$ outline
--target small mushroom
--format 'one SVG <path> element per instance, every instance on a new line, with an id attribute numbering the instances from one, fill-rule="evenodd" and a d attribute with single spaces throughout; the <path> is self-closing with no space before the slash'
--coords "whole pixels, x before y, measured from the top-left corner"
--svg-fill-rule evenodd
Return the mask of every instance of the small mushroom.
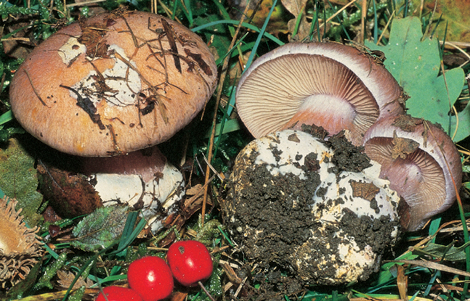
<path id="1" fill-rule="evenodd" d="M 176 175 L 176 179 L 165 180 L 165 172 L 174 175 L 180 172 L 171 166 L 159 151 L 151 147 L 167 140 L 191 121 L 201 110 L 215 89 L 217 74 L 214 58 L 201 38 L 182 25 L 158 15 L 142 12 L 125 12 L 120 14 L 106 13 L 64 27 L 33 50 L 14 75 L 10 90 L 10 101 L 14 115 L 24 128 L 35 137 L 49 146 L 67 154 L 95 159 L 82 159 L 86 168 L 76 172 L 85 172 L 98 191 L 106 182 L 123 181 L 118 188 L 112 183 L 105 194 L 122 202 L 139 202 L 141 207 L 149 206 L 147 198 L 155 210 L 161 211 L 161 196 L 167 196 L 174 190 L 181 195 L 182 175 Z M 163 193 L 156 186 L 172 182 L 173 186 Z M 63 183 L 52 178 L 51 185 Z M 140 153 L 140 149 L 147 149 L 145 154 Z M 139 188 L 126 191 L 130 186 Z M 109 159 L 95 157 L 114 157 Z"/>
<path id="2" fill-rule="evenodd" d="M 9 288 L 25 278 L 29 273 L 32 267 L 37 263 L 43 252 L 40 242 L 36 234 L 40 230 L 36 227 L 32 228 L 27 228 L 23 222 L 23 218 L 20 214 L 22 209 L 16 211 L 15 207 L 17 203 L 16 200 L 5 197 L 0 200 L 0 286 L 2 289 Z"/>
<path id="3" fill-rule="evenodd" d="M 280 47 L 258 58 L 244 74 L 239 82 L 236 97 L 238 114 L 254 137 L 258 138 L 275 131 L 292 127 L 299 129 L 302 124 L 321 126 L 332 135 L 344 129 L 350 130 L 353 144 L 360 145 L 364 133 L 376 120 L 402 113 L 403 108 L 399 101 L 401 90 L 393 76 L 381 65 L 375 62 L 373 57 L 362 52 L 355 48 L 336 43 L 291 43 Z"/>
<path id="4" fill-rule="evenodd" d="M 390 187 L 401 195 L 409 207 L 401 213 L 401 223 L 405 230 L 414 231 L 421 229 L 431 217 L 446 210 L 454 203 L 457 191 L 454 186 L 453 180 L 458 190 L 462 182 L 462 167 L 459 154 L 454 144 L 448 135 L 439 127 L 425 120 L 414 118 L 408 115 L 401 115 L 381 120 L 372 126 L 366 133 L 364 139 L 365 152 L 369 157 L 382 165 L 380 178 L 390 180 Z"/>
<path id="5" fill-rule="evenodd" d="M 269 270 L 277 269 L 293 277 L 299 277 L 308 284 L 337 285 L 367 279 L 372 272 L 379 255 L 395 243 L 399 233 L 399 226 L 397 209 L 400 199 L 397 193 L 389 188 L 389 181 L 379 178 L 380 167 L 378 163 L 371 161 L 370 166 L 360 171 L 342 170 L 335 158 L 335 150 L 331 148 L 329 143 L 303 132 L 292 130 L 283 130 L 252 141 L 237 156 L 230 180 L 230 191 L 226 202 L 222 204 L 228 229 L 246 257 L 259 268 Z M 344 143 L 348 143 L 343 137 Z"/>

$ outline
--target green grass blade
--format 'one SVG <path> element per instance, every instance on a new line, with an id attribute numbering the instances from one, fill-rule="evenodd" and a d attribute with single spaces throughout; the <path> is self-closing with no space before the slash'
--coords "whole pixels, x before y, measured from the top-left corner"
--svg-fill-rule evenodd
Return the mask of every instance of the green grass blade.
<path id="1" fill-rule="evenodd" d="M 253 25 L 243 22 L 241 25 L 246 28 L 253 30 L 259 33 L 263 32 L 262 36 L 263 36 L 278 44 L 279 45 L 284 45 L 284 42 L 283 42 L 271 34 L 270 34 L 259 28 Z M 216 21 L 205 24 L 191 29 L 194 33 L 195 32 L 220 24 L 227 24 L 238 25 L 240 22 L 236 20 L 218 20 L 220 21 Z"/>

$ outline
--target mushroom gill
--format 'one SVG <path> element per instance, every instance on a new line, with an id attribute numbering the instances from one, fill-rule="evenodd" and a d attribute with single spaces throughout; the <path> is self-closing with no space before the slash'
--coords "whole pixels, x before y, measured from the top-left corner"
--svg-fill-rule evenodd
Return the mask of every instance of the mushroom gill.
<path id="1" fill-rule="evenodd" d="M 369 127 L 379 119 L 403 113 L 403 108 L 399 101 L 401 94 L 400 86 L 386 69 L 355 48 L 335 43 L 291 43 L 280 47 L 261 57 L 248 69 L 240 80 L 236 96 L 238 113 L 250 132 L 257 138 L 278 130 L 290 128 L 300 129 L 302 124 L 321 126 L 332 135 L 346 129 L 350 131 L 353 144 L 360 145 L 364 134 Z"/>
<path id="2" fill-rule="evenodd" d="M 401 223 L 404 228 L 409 231 L 419 230 L 431 217 L 448 209 L 455 202 L 456 194 L 453 181 L 459 189 L 462 178 L 462 170 L 459 153 L 449 136 L 440 128 L 427 121 L 406 115 L 401 115 L 396 117 L 384 119 L 373 125 L 366 133 L 364 139 L 365 154 L 382 165 L 380 177 L 390 181 L 390 187 L 396 191 L 405 200 L 409 207 L 406 214 L 409 218 L 402 218 Z"/>
<path id="3" fill-rule="evenodd" d="M 20 214 L 22 209 L 16 211 L 15 207 L 17 203 L 16 199 L 11 199 L 6 196 L 0 200 L 0 232 L 0 286 L 4 289 L 14 285 L 25 278 L 29 273 L 32 267 L 38 262 L 38 258 L 42 256 L 43 251 L 41 247 L 41 243 L 36 235 L 39 230 L 37 227 L 31 228 L 27 228 L 23 221 L 23 217 Z"/>

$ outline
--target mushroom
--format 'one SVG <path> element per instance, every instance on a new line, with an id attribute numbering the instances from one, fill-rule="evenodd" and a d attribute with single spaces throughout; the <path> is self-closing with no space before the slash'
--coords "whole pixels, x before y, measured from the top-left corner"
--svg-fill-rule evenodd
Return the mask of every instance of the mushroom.
<path id="1" fill-rule="evenodd" d="M 321 126 L 332 135 L 344 129 L 350 130 L 352 143 L 360 146 L 364 133 L 376 120 L 402 113 L 403 108 L 399 101 L 401 90 L 393 76 L 380 64 L 375 62 L 373 57 L 355 48 L 336 43 L 288 43 L 258 58 L 244 74 L 239 81 L 236 96 L 238 114 L 254 137 L 258 138 L 275 131 L 292 127 L 298 129 L 303 124 Z"/>
<path id="2" fill-rule="evenodd" d="M 36 227 L 32 228 L 27 228 L 23 222 L 23 218 L 20 214 L 22 209 L 16 211 L 15 207 L 17 203 L 16 199 L 11 199 L 7 197 L 3 197 L 0 201 L 0 217 L 1 221 L 0 226 L 0 287 L 3 289 L 13 286 L 27 276 L 33 266 L 37 263 L 43 252 L 40 242 L 36 234 L 40 230 Z"/>
<path id="3" fill-rule="evenodd" d="M 14 116 L 26 130 L 42 142 L 64 153 L 84 157 L 117 157 L 101 161 L 116 166 L 111 169 L 95 159 L 83 165 L 94 167 L 84 169 L 94 184 L 100 185 L 100 173 L 125 174 L 130 170 L 123 167 L 133 165 L 138 161 L 151 165 L 148 170 L 157 170 L 149 175 L 139 174 L 145 185 L 149 179 L 158 184 L 162 171 L 167 170 L 174 175 L 175 169 L 169 165 L 158 150 L 150 149 L 150 156 L 132 153 L 166 141 L 191 121 L 201 110 L 215 89 L 217 72 L 214 58 L 205 43 L 197 35 L 178 23 L 157 15 L 143 12 L 118 12 L 104 14 L 64 27 L 32 51 L 14 75 L 10 90 L 10 100 Z M 143 194 L 154 194 L 155 187 Z"/>
<path id="4" fill-rule="evenodd" d="M 379 178 L 380 167 L 378 163 L 371 161 L 360 171 L 343 170 L 335 158 L 337 150 L 331 148 L 331 143 L 296 130 L 283 130 L 252 141 L 237 156 L 229 183 L 230 188 L 227 200 L 222 204 L 228 229 L 248 259 L 262 269 L 270 270 L 277 269 L 294 277 L 298 276 L 308 284 L 335 285 L 364 280 L 372 273 L 378 257 L 398 239 L 399 227 L 397 208 L 400 198 L 397 193 L 389 188 L 389 181 Z M 341 138 L 344 144 L 351 145 L 346 139 Z"/>
<path id="5" fill-rule="evenodd" d="M 380 120 L 367 131 L 364 138 L 365 151 L 368 156 L 382 165 L 380 177 L 390 181 L 390 187 L 403 197 L 409 207 L 401 213 L 401 221 L 403 228 L 409 231 L 420 230 L 431 217 L 448 209 L 455 200 L 457 192 L 454 185 L 459 189 L 462 181 L 462 167 L 459 154 L 454 144 L 450 138 L 440 127 L 422 119 L 414 118 L 408 115 L 399 116 Z"/>

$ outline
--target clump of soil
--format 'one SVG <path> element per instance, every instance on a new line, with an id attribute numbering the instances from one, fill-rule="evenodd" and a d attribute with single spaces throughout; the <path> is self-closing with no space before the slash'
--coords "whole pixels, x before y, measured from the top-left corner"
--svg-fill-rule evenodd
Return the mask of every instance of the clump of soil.
<path id="1" fill-rule="evenodd" d="M 335 285 L 367 279 L 372 272 L 376 257 L 392 244 L 398 234 L 396 208 L 398 202 L 389 200 L 398 196 L 385 185 L 369 180 L 364 176 L 346 170 L 357 169 L 350 166 L 362 166 L 361 171 L 371 164 L 361 154 L 357 154 L 358 148 L 346 147 L 338 142 L 341 138 L 328 143 L 301 132 L 287 130 L 256 140 L 248 145 L 238 156 L 232 173 L 228 200 L 223 206 L 229 231 L 256 272 L 266 277 L 276 271 L 288 286 L 272 286 L 286 292 L 293 287 L 307 285 Z M 370 182 L 378 188 L 365 189 L 352 187 L 351 180 L 360 183 Z M 374 171 L 378 177 L 379 167 Z M 337 165 L 345 161 L 344 167 Z M 337 146 L 333 151 L 332 144 Z"/>
<path id="2" fill-rule="evenodd" d="M 344 133 L 343 131 L 327 139 L 328 143 L 334 150 L 334 156 L 332 161 L 338 169 L 338 171 L 347 171 L 360 172 L 366 168 L 371 166 L 370 159 L 364 152 L 364 147 L 355 146 L 348 140 L 344 137 Z"/>
<path id="3" fill-rule="evenodd" d="M 245 237 L 238 237 L 244 240 L 244 252 L 261 261 L 261 269 L 274 263 L 285 267 L 289 265 L 286 259 L 293 253 L 292 246 L 304 244 L 310 236 L 310 229 L 314 227 L 316 222 L 310 209 L 314 202 L 312 196 L 320 183 L 320 176 L 315 172 L 307 173 L 307 179 L 301 180 L 293 174 L 281 175 L 273 177 L 264 165 L 256 165 L 247 173 L 245 190 L 243 188 L 243 195 L 237 204 L 236 217 L 231 227 L 235 229 L 243 229 L 247 227 L 260 230 L 256 235 Z M 240 236 L 244 236 L 244 230 L 234 232 Z M 261 241 L 270 242 L 261 244 Z"/>

